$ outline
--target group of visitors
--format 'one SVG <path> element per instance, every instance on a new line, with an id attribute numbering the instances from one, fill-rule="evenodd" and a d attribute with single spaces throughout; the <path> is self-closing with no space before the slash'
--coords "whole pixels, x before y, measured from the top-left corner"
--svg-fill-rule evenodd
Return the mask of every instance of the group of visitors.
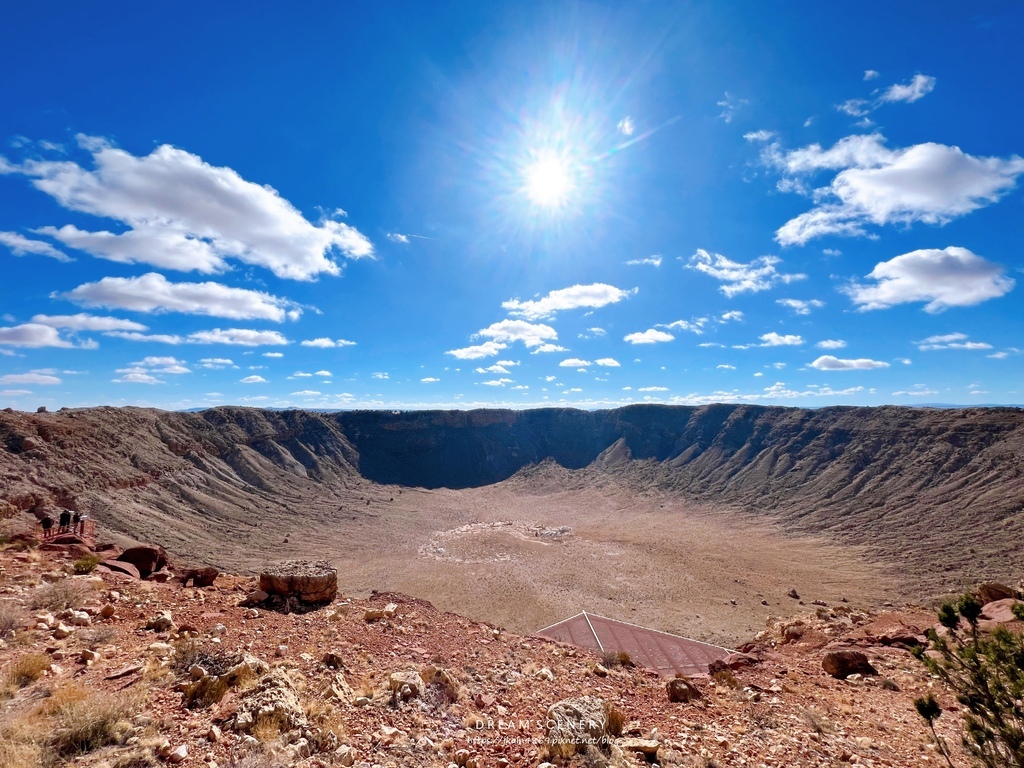
<path id="1" fill-rule="evenodd" d="M 85 534 L 87 515 L 65 509 L 60 512 L 57 521 L 56 531 L 54 531 L 54 520 L 48 513 L 44 513 L 40 520 L 44 539 L 48 539 L 56 535 L 67 533 L 72 533 L 80 536 Z"/>

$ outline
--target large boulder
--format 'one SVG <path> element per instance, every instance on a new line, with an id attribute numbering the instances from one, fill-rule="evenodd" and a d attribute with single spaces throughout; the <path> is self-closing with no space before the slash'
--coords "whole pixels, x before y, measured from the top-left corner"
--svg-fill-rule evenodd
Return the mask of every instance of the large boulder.
<path id="1" fill-rule="evenodd" d="M 666 685 L 668 700 L 675 703 L 689 703 L 702 698 L 702 693 L 694 684 L 682 677 L 677 677 L 668 681 Z"/>
<path id="2" fill-rule="evenodd" d="M 216 579 L 220 574 L 219 570 L 211 566 L 207 566 L 187 570 L 182 577 L 182 586 L 188 586 L 190 581 L 195 588 L 212 587 Z"/>
<path id="3" fill-rule="evenodd" d="M 148 577 L 151 573 L 162 570 L 168 563 L 167 554 L 163 547 L 151 545 L 143 545 L 124 550 L 115 560 L 129 563 L 137 569 L 142 578 Z"/>
<path id="4" fill-rule="evenodd" d="M 547 727 L 545 742 L 549 754 L 554 757 L 569 757 L 578 752 L 585 752 L 588 745 L 605 750 L 613 737 L 621 733 L 621 715 L 602 699 L 588 696 L 583 696 L 559 701 L 548 708 L 545 720 Z"/>
<path id="5" fill-rule="evenodd" d="M 260 574 L 259 589 L 271 596 L 279 596 L 286 599 L 293 598 L 305 603 L 324 603 L 332 601 L 338 593 L 337 571 L 328 561 L 308 561 L 298 560 L 286 562 L 273 566 Z"/>
<path id="6" fill-rule="evenodd" d="M 96 571 L 100 573 L 113 572 L 124 574 L 140 581 L 142 577 L 138 569 L 130 563 L 114 559 L 115 560 L 106 560 L 96 567 Z"/>
<path id="7" fill-rule="evenodd" d="M 872 666 L 863 652 L 852 650 L 840 650 L 826 653 L 822 661 L 822 666 L 825 672 L 837 679 L 844 679 L 853 674 L 870 675 L 877 675 L 877 670 Z"/>
<path id="8" fill-rule="evenodd" d="M 1012 599 L 1017 597 L 1017 591 L 1009 586 L 996 582 L 985 582 L 978 585 L 976 590 L 982 603 L 985 604 L 1008 599 Z"/>
<path id="9" fill-rule="evenodd" d="M 241 695 L 234 720 L 232 724 L 235 730 L 245 733 L 250 733 L 262 724 L 275 726 L 284 734 L 308 727 L 308 722 L 292 682 L 283 670 L 275 669 L 260 680 L 258 684 Z"/>

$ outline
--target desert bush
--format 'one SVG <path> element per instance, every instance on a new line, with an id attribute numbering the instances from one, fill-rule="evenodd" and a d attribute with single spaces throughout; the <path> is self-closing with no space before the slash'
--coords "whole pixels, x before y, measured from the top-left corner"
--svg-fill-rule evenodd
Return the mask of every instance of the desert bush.
<path id="1" fill-rule="evenodd" d="M 964 731 L 961 742 L 976 763 L 987 768 L 1005 768 L 1024 765 L 1024 708 L 1020 705 L 1024 695 L 1024 638 L 1000 626 L 990 633 L 980 632 L 978 622 L 982 607 L 973 595 L 968 594 L 942 606 L 938 613 L 939 622 L 949 631 L 943 638 L 931 629 L 928 635 L 931 647 L 938 655 L 927 656 L 922 648 L 916 649 L 915 654 L 935 676 L 947 685 L 963 708 Z M 935 697 L 930 695 L 915 700 L 915 708 L 929 727 L 941 754 L 952 767 L 948 749 L 935 730 L 934 724 L 943 712 Z M 1024 604 L 1018 603 L 1013 607 L 1015 617 L 1024 621 Z"/>
<path id="2" fill-rule="evenodd" d="M 94 554 L 90 554 L 82 557 L 72 563 L 73 572 L 78 575 L 90 574 L 101 561 L 100 557 Z"/>
<path id="3" fill-rule="evenodd" d="M 739 682 L 731 669 L 727 668 L 725 669 L 717 670 L 711 675 L 716 684 L 726 686 L 732 689 L 736 689 L 740 687 Z"/>
<path id="4" fill-rule="evenodd" d="M 90 585 L 82 581 L 65 578 L 44 585 L 34 590 L 30 599 L 32 609 L 58 611 L 68 609 L 78 609 L 82 607 L 92 589 Z"/>
<path id="5" fill-rule="evenodd" d="M 0 638 L 4 638 L 11 632 L 17 632 L 25 627 L 27 618 L 24 610 L 18 605 L 11 601 L 5 600 L 0 603 Z"/>
<path id="6" fill-rule="evenodd" d="M 19 690 L 38 680 L 51 665 L 50 657 L 43 653 L 30 653 L 21 656 L 12 662 L 4 671 L 2 687 L 0 687 L 0 698 L 9 698 Z"/>
<path id="7" fill-rule="evenodd" d="M 116 638 L 118 633 L 115 628 L 108 626 L 100 626 L 80 631 L 77 636 L 83 646 L 91 650 L 96 650 L 104 646 L 111 644 Z"/>
<path id="8" fill-rule="evenodd" d="M 79 688 L 65 688 L 57 692 L 41 706 L 41 711 L 53 717 L 53 725 L 48 738 L 48 745 L 58 756 L 65 758 L 73 755 L 86 753 L 101 747 L 122 743 L 133 730 L 129 721 L 134 711 L 133 702 L 129 699 L 98 692 L 88 692 Z"/>
<path id="9" fill-rule="evenodd" d="M 170 666 L 173 671 L 180 675 L 189 673 L 193 666 L 201 666 L 211 675 L 222 675 L 229 669 L 237 664 L 239 659 L 234 655 L 204 647 L 200 641 L 192 638 L 188 638 L 177 641 L 173 644 L 175 652 L 171 659 Z"/>
<path id="10" fill-rule="evenodd" d="M 601 659 L 601 664 L 607 668 L 621 667 L 626 668 L 634 666 L 633 662 L 629 653 L 624 651 L 615 651 L 609 650 L 603 652 Z"/>

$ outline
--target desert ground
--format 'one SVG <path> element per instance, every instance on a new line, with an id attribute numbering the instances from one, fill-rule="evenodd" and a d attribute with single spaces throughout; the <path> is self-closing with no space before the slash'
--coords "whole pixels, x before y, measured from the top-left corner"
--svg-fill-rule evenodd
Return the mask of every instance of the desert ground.
<path id="1" fill-rule="evenodd" d="M 817 599 L 833 603 L 845 598 L 855 605 L 879 604 L 899 593 L 892 573 L 853 550 L 813 538 L 787 535 L 771 523 L 697 505 L 658 493 L 638 495 L 611 482 L 563 490 L 519 479 L 477 489 L 430 490 L 363 484 L 337 495 L 295 499 L 304 508 L 301 518 L 269 507 L 236 527 L 177 529 L 171 542 L 157 530 L 138 532 L 139 538 L 166 542 L 179 556 L 240 572 L 257 572 L 268 559 L 325 559 L 337 565 L 342 590 L 360 598 L 375 590 L 401 592 L 431 601 L 436 607 L 527 634 L 583 610 L 730 647 L 755 635 L 769 616 L 792 612 L 799 602 L 786 594 L 793 588 L 805 602 Z"/>

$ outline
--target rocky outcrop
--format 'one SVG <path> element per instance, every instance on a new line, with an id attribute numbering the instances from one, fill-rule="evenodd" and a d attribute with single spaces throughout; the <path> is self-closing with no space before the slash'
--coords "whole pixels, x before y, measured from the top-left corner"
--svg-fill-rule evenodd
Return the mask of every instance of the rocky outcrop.
<path id="1" fill-rule="evenodd" d="M 316 604 L 331 602 L 338 593 L 337 570 L 327 561 L 309 561 L 297 560 L 279 564 L 262 572 L 259 579 L 259 589 L 267 594 L 272 598 L 277 597 L 287 600 L 296 600 L 303 603 Z"/>
<path id="2" fill-rule="evenodd" d="M 854 650 L 839 650 L 826 653 L 822 661 L 822 669 L 834 678 L 843 679 L 855 674 L 862 675 L 876 675 L 877 671 L 870 663 L 866 655 L 862 652 Z"/>

